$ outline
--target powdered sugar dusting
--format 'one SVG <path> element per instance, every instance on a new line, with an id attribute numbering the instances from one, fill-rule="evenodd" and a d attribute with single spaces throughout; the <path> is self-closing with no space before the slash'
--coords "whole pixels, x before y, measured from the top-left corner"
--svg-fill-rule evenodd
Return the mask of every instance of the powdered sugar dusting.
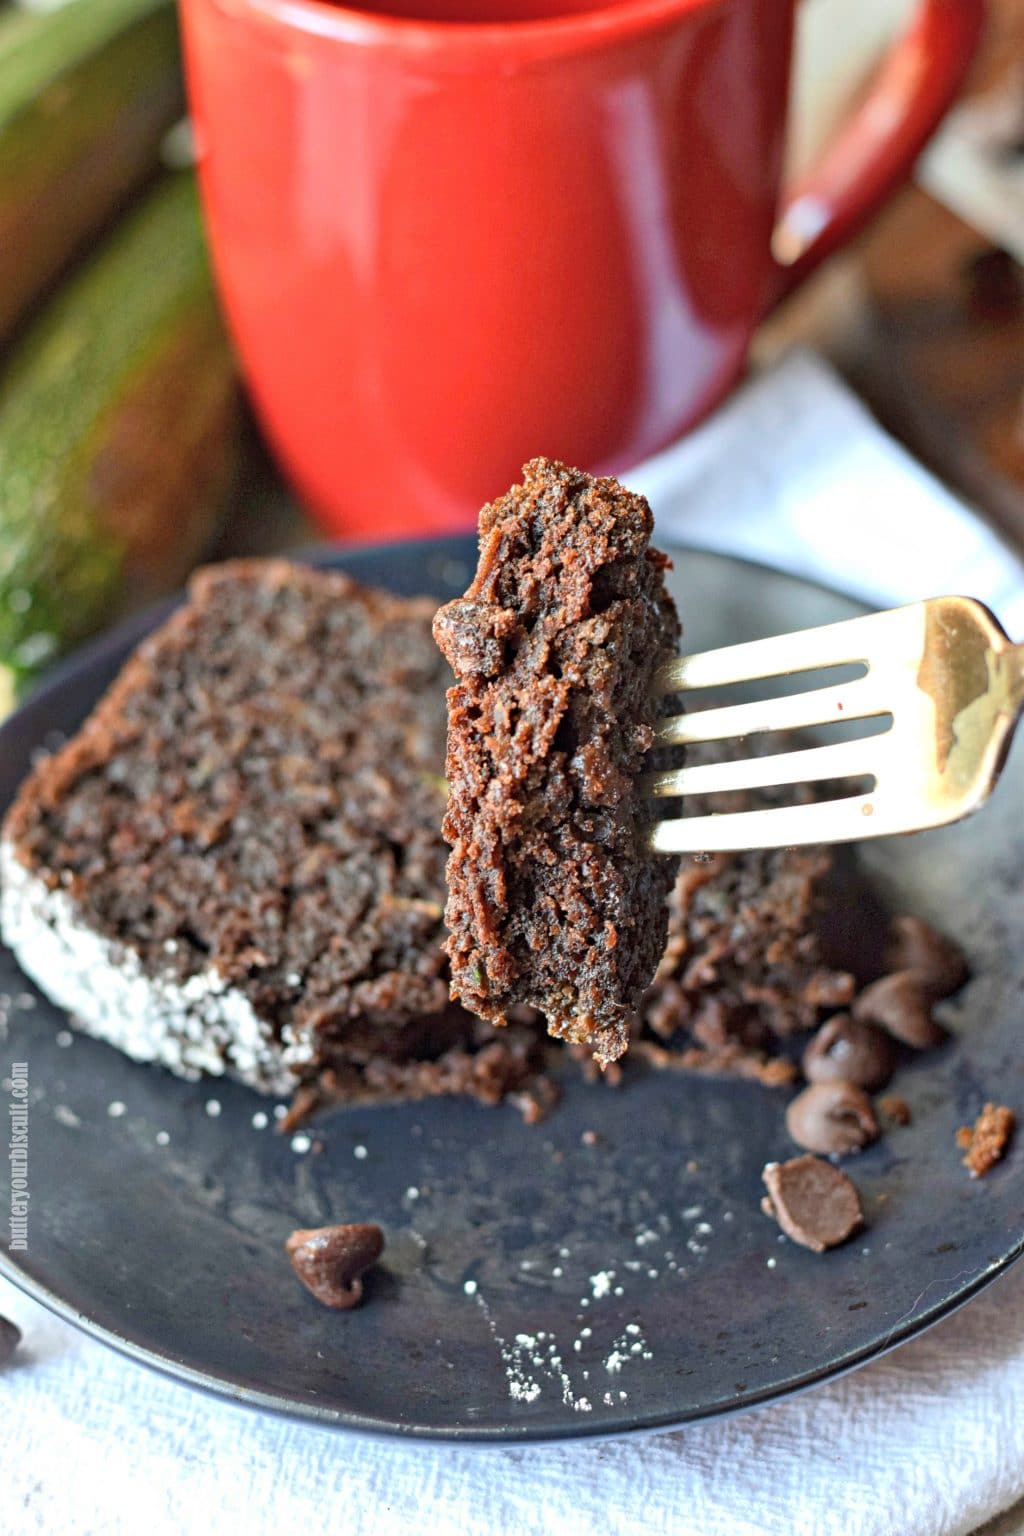
<path id="1" fill-rule="evenodd" d="M 578 1388 L 569 1374 L 558 1338 L 551 1331 L 517 1332 L 513 1339 L 507 1340 L 500 1332 L 486 1300 L 475 1281 L 466 1281 L 463 1288 L 477 1303 L 500 1353 L 511 1400 L 528 1404 L 537 1401 L 546 1389 L 557 1391 L 563 1403 L 575 1412 L 588 1413 L 593 1412 L 593 1404 L 589 1396 Z M 582 1378 L 585 1382 L 590 1372 L 583 1369 Z"/>
<path id="2" fill-rule="evenodd" d="M 574 1327 L 568 1335 L 564 1329 L 518 1327 L 504 1332 L 477 1279 L 463 1280 L 463 1292 L 476 1302 L 498 1349 L 511 1401 L 530 1404 L 552 1393 L 575 1412 L 589 1415 L 596 1407 L 618 1407 L 629 1401 L 629 1392 L 616 1380 L 614 1388 L 600 1385 L 600 1376 L 617 1378 L 633 1374 L 654 1357 L 642 1323 L 635 1318 L 623 1324 L 615 1299 L 624 1294 L 625 1286 L 615 1283 L 617 1270 L 611 1267 L 586 1276 L 591 1295 L 580 1297 Z M 548 1268 L 543 1259 L 527 1259 L 519 1261 L 520 1274 Z M 645 1290 L 648 1278 L 644 1264 L 637 1283 Z M 590 1313 L 583 1310 L 593 1303 Z"/>

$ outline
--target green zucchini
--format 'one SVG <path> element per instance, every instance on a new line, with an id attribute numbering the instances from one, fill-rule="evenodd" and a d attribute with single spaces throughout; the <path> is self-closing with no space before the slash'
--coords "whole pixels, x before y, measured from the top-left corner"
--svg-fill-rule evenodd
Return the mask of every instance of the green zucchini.
<path id="1" fill-rule="evenodd" d="M 240 417 L 234 362 L 214 298 L 193 175 L 170 175 L 135 208 L 22 332 L 0 376 L 0 713 L 52 658 L 109 619 L 114 609 L 175 585 L 200 555 L 230 496 L 239 459 Z"/>
<path id="2" fill-rule="evenodd" d="M 0 14 L 0 340 L 7 336 L 24 311 L 134 190 L 157 171 L 162 136 L 184 110 L 179 47 L 173 0 L 74 0 L 47 14 L 10 9 Z"/>

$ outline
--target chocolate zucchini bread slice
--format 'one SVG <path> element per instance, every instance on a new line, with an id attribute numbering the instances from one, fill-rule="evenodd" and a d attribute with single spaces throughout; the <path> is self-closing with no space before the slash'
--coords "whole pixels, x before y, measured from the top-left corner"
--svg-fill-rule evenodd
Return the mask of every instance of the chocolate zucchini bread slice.
<path id="1" fill-rule="evenodd" d="M 652 678 L 657 667 L 675 652 L 681 628 L 664 580 L 668 559 L 649 546 L 653 520 L 647 502 L 610 479 L 597 479 L 549 459 L 526 464 L 523 482 L 481 511 L 479 569 L 466 595 L 439 610 L 433 631 L 458 680 L 448 696 L 448 801 L 443 830 L 449 843 L 447 917 L 453 994 L 470 1010 L 500 1024 L 515 1005 L 529 1005 L 546 1014 L 550 1033 L 589 1047 L 600 1064 L 612 1061 L 626 1049 L 631 1021 L 663 952 L 676 861 L 651 854 L 646 844 L 652 815 L 637 786 L 653 736 Z"/>
<path id="2" fill-rule="evenodd" d="M 444 846 L 441 836 L 446 670 L 429 633 L 435 604 L 362 589 L 346 577 L 276 560 L 212 567 L 194 577 L 188 602 L 140 647 L 76 737 L 33 770 L 5 821 L 0 848 L 2 934 L 27 973 L 85 1029 L 140 1059 L 157 1061 L 184 1075 L 226 1072 L 261 1090 L 280 1092 L 319 1076 L 331 1096 L 351 1098 L 468 1091 L 493 1100 L 522 1081 L 534 1065 L 528 1040 L 495 1047 L 490 1031 L 450 1004 L 443 942 Z"/>

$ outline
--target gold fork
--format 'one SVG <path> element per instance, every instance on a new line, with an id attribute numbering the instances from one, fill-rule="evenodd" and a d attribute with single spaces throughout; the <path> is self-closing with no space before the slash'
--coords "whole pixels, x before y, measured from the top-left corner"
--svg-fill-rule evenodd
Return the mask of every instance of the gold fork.
<path id="1" fill-rule="evenodd" d="M 1024 699 L 1024 645 L 1013 645 L 987 607 L 965 597 L 940 597 L 893 610 L 791 634 L 677 658 L 660 669 L 654 684 L 657 696 L 860 664 L 867 670 L 857 680 L 774 698 L 696 710 L 661 720 L 655 745 L 719 741 L 848 721 L 870 721 L 891 715 L 891 726 L 883 732 L 796 750 L 646 774 L 642 788 L 654 797 L 673 797 L 848 779 L 871 779 L 871 787 L 836 798 L 795 805 L 661 820 L 653 826 L 652 845 L 658 852 L 679 853 L 840 842 L 936 827 L 967 816 L 985 801 L 997 781 Z"/>

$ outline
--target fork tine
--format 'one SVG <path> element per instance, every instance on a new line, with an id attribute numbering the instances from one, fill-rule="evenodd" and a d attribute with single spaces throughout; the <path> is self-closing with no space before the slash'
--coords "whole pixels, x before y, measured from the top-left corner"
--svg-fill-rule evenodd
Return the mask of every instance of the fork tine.
<path id="1" fill-rule="evenodd" d="M 818 688 L 789 696 L 705 709 L 662 719 L 655 728 L 655 745 L 676 745 L 716 741 L 766 732 L 776 732 L 846 720 L 862 719 L 891 712 L 891 698 L 888 702 L 871 675 L 845 685 Z"/>
<path id="2" fill-rule="evenodd" d="M 891 624 L 890 614 L 881 613 L 751 642 L 747 642 L 676 658 L 661 667 L 654 678 L 653 691 L 655 695 L 690 689 L 724 686 L 795 673 L 814 671 L 845 664 L 867 662 L 876 638 L 881 637 Z M 923 608 L 923 603 L 909 606 Z"/>
<path id="3" fill-rule="evenodd" d="M 874 736 L 789 752 L 684 767 L 680 769 L 645 774 L 641 780 L 642 792 L 659 798 L 739 790 L 852 777 L 874 776 L 880 757 L 880 737 Z"/>
<path id="4" fill-rule="evenodd" d="M 677 854 L 788 847 L 823 842 L 831 843 L 857 841 L 865 836 L 908 831 L 905 821 L 892 822 L 883 814 L 879 815 L 873 794 L 862 794 L 846 798 L 786 807 L 664 820 L 653 825 L 650 842 L 653 851 L 666 854 Z"/>
<path id="5" fill-rule="evenodd" d="M 748 790 L 831 779 L 867 778 L 872 792 L 791 806 L 669 819 L 653 824 L 649 844 L 657 852 L 674 853 L 783 847 L 920 831 L 962 819 L 983 804 L 997 781 L 1008 744 L 1024 706 L 1024 645 L 1013 646 L 988 610 L 971 598 L 943 597 L 841 623 L 677 659 L 659 670 L 655 689 L 662 694 L 788 675 L 806 675 L 853 662 L 864 663 L 867 675 L 854 682 L 822 687 L 818 682 L 787 698 L 706 710 L 659 722 L 660 743 L 722 739 L 846 718 L 889 717 L 889 730 L 835 744 L 646 774 L 642 782 L 646 795 L 668 797 Z"/>

